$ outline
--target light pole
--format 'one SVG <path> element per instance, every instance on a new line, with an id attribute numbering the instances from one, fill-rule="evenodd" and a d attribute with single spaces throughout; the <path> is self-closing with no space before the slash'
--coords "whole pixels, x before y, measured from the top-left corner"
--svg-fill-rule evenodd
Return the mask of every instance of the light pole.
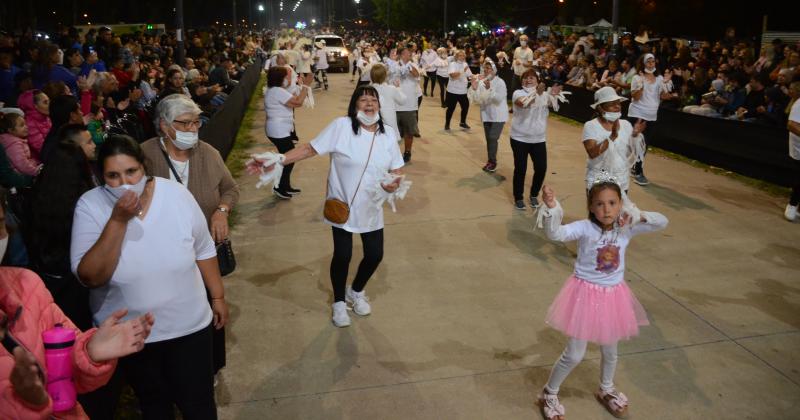
<path id="1" fill-rule="evenodd" d="M 184 34 L 183 7 L 183 0 L 176 0 L 175 8 L 176 14 L 176 33 L 177 37 L 176 58 L 178 65 L 183 66 L 185 61 Z"/>
<path id="2" fill-rule="evenodd" d="M 612 35 L 613 39 L 613 43 L 615 46 L 618 42 L 619 17 L 619 0 L 613 0 L 612 7 L 612 28 L 613 33 Z"/>
<path id="3" fill-rule="evenodd" d="M 443 28 L 445 40 L 447 37 L 447 0 L 444 0 L 444 4 L 443 23 Z"/>
<path id="4" fill-rule="evenodd" d="M 258 6 L 259 16 L 259 24 L 262 24 L 262 17 L 265 11 L 265 8 L 263 4 L 259 4 Z M 263 29 L 263 28 L 264 27 L 260 28 Z"/>

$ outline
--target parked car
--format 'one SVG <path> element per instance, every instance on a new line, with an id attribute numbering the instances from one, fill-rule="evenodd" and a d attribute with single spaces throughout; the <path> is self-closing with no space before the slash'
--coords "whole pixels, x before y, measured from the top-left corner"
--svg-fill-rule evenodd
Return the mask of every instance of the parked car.
<path id="1" fill-rule="evenodd" d="M 349 71 L 350 67 L 349 57 L 350 53 L 346 47 L 343 39 L 339 36 L 332 34 L 324 34 L 313 37 L 315 46 L 317 42 L 324 41 L 328 54 L 329 71 L 333 71 L 337 69 L 345 73 Z"/>

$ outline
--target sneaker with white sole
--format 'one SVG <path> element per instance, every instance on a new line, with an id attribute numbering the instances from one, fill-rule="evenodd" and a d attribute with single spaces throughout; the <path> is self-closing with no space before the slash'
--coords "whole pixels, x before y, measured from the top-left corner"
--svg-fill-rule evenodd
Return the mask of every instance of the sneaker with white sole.
<path id="1" fill-rule="evenodd" d="M 370 315 L 371 311 L 371 307 L 369 303 L 369 300 L 365 293 L 365 291 L 357 292 L 354 291 L 351 286 L 348 286 L 346 290 L 346 302 L 351 303 L 354 313 L 360 316 L 365 316 Z"/>
<path id="2" fill-rule="evenodd" d="M 798 211 L 798 205 L 794 205 L 788 204 L 785 210 L 784 215 L 786 219 L 790 221 L 794 221 L 797 219 Z"/>
<path id="3" fill-rule="evenodd" d="M 649 181 L 643 173 L 641 174 L 634 174 L 632 178 L 635 183 L 641 186 L 644 186 L 649 185 Z"/>
<path id="4" fill-rule="evenodd" d="M 332 306 L 332 321 L 334 325 L 339 328 L 342 328 L 350 326 L 351 322 L 350 318 L 347 312 L 347 307 L 345 301 L 337 301 Z"/>

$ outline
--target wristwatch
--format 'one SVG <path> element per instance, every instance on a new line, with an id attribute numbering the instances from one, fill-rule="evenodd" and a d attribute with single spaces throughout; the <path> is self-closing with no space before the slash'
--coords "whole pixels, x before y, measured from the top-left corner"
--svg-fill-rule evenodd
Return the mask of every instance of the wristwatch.
<path id="1" fill-rule="evenodd" d="M 216 208 L 216 210 L 226 214 L 229 214 L 229 209 L 225 207 L 221 206 L 220 206 Z"/>

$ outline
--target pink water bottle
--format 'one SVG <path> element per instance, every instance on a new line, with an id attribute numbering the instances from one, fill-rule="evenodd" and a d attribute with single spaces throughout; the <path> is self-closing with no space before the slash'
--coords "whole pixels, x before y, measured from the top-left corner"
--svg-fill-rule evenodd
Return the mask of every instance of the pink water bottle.
<path id="1" fill-rule="evenodd" d="M 72 371 L 72 352 L 76 337 L 76 333 L 73 329 L 65 328 L 60 324 L 56 324 L 55 327 L 42 333 L 45 350 L 45 361 L 47 372 L 47 382 L 46 389 L 53 402 L 53 412 L 67 411 L 76 405 L 76 390 L 73 382 Z"/>

